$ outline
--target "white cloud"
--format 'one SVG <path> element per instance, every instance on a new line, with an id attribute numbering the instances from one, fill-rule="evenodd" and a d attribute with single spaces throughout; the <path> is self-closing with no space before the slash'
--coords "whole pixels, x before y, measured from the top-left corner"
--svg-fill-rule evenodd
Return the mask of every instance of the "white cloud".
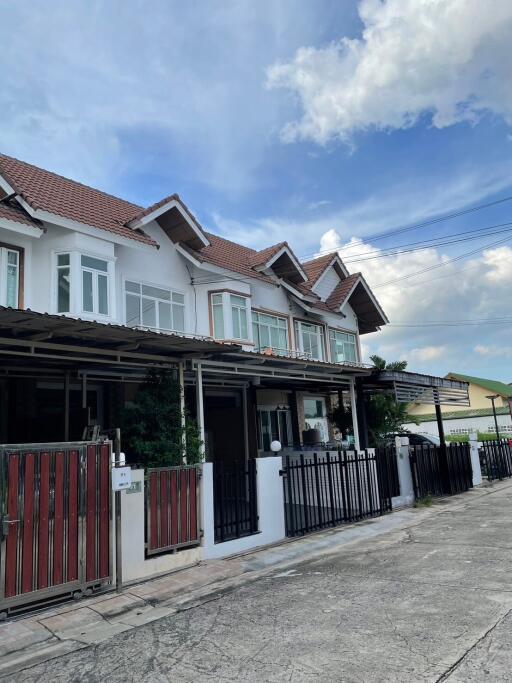
<path id="1" fill-rule="evenodd" d="M 277 129 L 287 114 L 274 96 L 262 87 L 262 76 L 268 61 L 308 40 L 314 40 L 326 17 L 315 17 L 315 7 L 309 4 L 296 13 L 291 0 L 265 0 L 253 5 L 230 0 L 209 3 L 207 11 L 196 3 L 184 3 L 177 0 L 153 0 L 150 12 L 144 0 L 96 2 L 53 0 L 50 7 L 44 0 L 34 0 L 29 3 L 1 3 L 0 30 L 0 114 L 1 118 L 0 151 L 116 192 L 115 183 L 127 165 L 160 184 L 154 191 L 164 194 L 177 188 L 160 189 L 171 173 L 178 183 L 200 183 L 234 195 L 253 185 L 270 139 L 270 132 Z M 147 200 L 160 199 L 157 193 Z"/>
<path id="2" fill-rule="evenodd" d="M 446 354 L 447 350 L 445 346 L 427 346 L 423 347 L 410 349 L 407 353 L 408 361 L 412 363 L 416 361 L 423 363 L 440 359 Z"/>
<path id="3" fill-rule="evenodd" d="M 497 114 L 512 124 L 512 79 L 510 67 L 510 47 L 512 32 L 512 2 L 505 0 L 362 0 L 358 8 L 364 28 L 360 39 L 343 38 L 323 48 L 301 47 L 289 63 L 276 63 L 267 71 L 267 85 L 272 88 L 287 88 L 298 96 L 303 110 L 300 120 L 288 123 L 283 131 L 284 140 L 307 139 L 323 144 L 336 137 L 348 143 L 354 132 L 370 129 L 402 129 L 414 125 L 422 115 L 428 115 L 434 127 L 441 128 L 463 121 L 474 123 L 487 111 Z"/>
<path id="4" fill-rule="evenodd" d="M 492 283 L 510 283 L 512 286 L 512 248 L 507 246 L 496 249 L 483 251 L 483 262 L 488 268 L 485 277 Z"/>
<path id="5" fill-rule="evenodd" d="M 512 358 L 512 347 L 499 347 L 495 345 L 488 346 L 484 345 L 477 345 L 474 347 L 474 351 L 481 356 L 494 358 L 498 357 L 507 358 Z"/>

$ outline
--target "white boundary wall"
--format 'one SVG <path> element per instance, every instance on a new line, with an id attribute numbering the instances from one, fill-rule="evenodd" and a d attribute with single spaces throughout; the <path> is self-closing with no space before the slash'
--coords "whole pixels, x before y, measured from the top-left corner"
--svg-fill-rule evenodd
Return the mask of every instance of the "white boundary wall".
<path id="1" fill-rule="evenodd" d="M 283 483 L 279 472 L 282 468 L 282 456 L 276 456 L 256 459 L 257 477 L 257 501 L 259 520 L 259 533 L 222 543 L 215 543 L 214 534 L 213 463 L 203 463 L 202 492 L 202 524 L 204 532 L 203 543 L 203 553 L 205 559 L 220 558 L 239 553 L 255 548 L 283 540 L 286 536 L 285 531 Z"/>

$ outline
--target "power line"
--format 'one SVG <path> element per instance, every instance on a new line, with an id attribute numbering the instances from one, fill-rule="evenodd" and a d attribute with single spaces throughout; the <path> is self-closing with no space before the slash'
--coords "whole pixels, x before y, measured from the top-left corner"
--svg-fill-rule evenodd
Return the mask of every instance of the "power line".
<path id="1" fill-rule="evenodd" d="M 420 328 L 443 327 L 460 327 L 469 326 L 494 325 L 512 325 L 512 318 L 504 318 L 502 319 L 490 319 L 478 321 L 477 320 L 471 321 L 472 320 L 464 321 L 435 321 L 425 322 L 393 323 L 388 323 L 388 326 L 395 327 L 411 327 Z"/>
<path id="2" fill-rule="evenodd" d="M 360 238 L 363 240 L 371 240 L 375 241 L 386 238 L 391 235 L 400 234 L 430 225 L 435 224 L 492 207 L 512 200 L 512 195 L 494 201 L 479 205 L 426 220 L 420 223 L 393 229 L 384 232 L 367 235 Z M 339 252 L 340 248 L 336 249 L 329 249 L 321 250 L 312 254 L 303 255 L 301 258 L 305 260 L 330 253 L 334 254 Z"/>
<path id="3" fill-rule="evenodd" d="M 397 249 L 392 253 L 366 254 L 366 258 L 350 259 L 345 260 L 344 263 L 359 263 L 369 260 L 394 256 L 413 252 L 444 245 L 460 243 L 477 239 L 482 239 L 494 235 L 512 232 L 512 222 L 475 229 L 466 233 L 455 233 L 447 237 L 456 237 L 459 235 L 469 235 L 456 239 L 446 239 L 443 241 L 432 244 L 433 240 L 428 240 L 409 244 L 423 245 L 408 249 Z M 214 277 L 210 275 L 203 276 L 207 279 L 194 278 L 194 284 L 202 285 L 215 284 L 224 280 L 242 282 L 250 284 L 251 280 L 247 276 L 221 275 Z M 475 253 L 501 241 L 497 241 L 483 246 L 469 253 Z M 411 277 L 416 274 L 420 274 L 427 271 L 431 268 L 416 272 L 404 277 Z M 454 260 L 458 260 L 459 257 L 457 257 L 438 265 L 443 265 Z M 485 230 L 492 230 L 483 234 L 474 234 Z M 510 226 L 509 228 L 494 230 L 492 228 L 503 228 L 503 226 Z M 383 286 L 388 283 L 381 283 L 375 287 Z M 426 243 L 431 243 L 426 247 Z"/>
<path id="4" fill-rule="evenodd" d="M 389 286 L 396 283 L 416 276 L 445 266 L 451 263 L 461 260 L 477 253 L 487 248 L 509 241 L 512 238 L 508 236 L 506 238 L 502 238 L 465 253 L 461 254 L 457 256 L 437 264 L 432 265 L 428 267 L 403 276 L 398 278 L 374 285 L 371 289 L 375 289 Z"/>
<path id="5" fill-rule="evenodd" d="M 361 252 L 362 258 L 358 258 L 358 255 L 352 255 L 350 258 L 344 259 L 344 263 L 358 263 L 379 258 L 383 258 L 417 251 L 421 251 L 426 249 L 480 239 L 493 235 L 506 233 L 512 231 L 512 222 L 484 227 L 462 233 L 455 233 L 444 238 L 434 238 L 402 245 L 399 247 L 389 247 L 388 250 L 372 254 Z M 410 248 L 403 249 L 400 247 L 409 247 L 410 244 Z M 457 237 L 463 234 L 465 237 Z M 498 230 L 493 228 L 504 228 Z M 490 231 L 484 233 L 481 231 Z M 503 226 L 511 226 L 506 228 Z M 459 239 L 451 239 L 456 237 Z"/>

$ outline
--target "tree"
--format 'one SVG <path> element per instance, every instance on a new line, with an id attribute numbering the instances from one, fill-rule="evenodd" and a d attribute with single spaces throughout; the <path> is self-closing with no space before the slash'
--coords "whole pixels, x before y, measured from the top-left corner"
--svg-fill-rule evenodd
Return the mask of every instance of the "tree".
<path id="1" fill-rule="evenodd" d="M 125 407 L 122 418 L 122 442 L 129 461 L 142 463 L 147 466 L 170 466 L 183 464 L 183 440 L 185 437 L 186 449 L 185 447 L 186 463 L 191 464 L 201 461 L 201 441 L 196 423 L 189 415 L 185 413 L 185 427 L 183 426 L 180 402 L 180 387 L 173 371 L 151 369 L 148 374 L 145 381 L 137 393 L 133 404 Z"/>
<path id="2" fill-rule="evenodd" d="M 407 408 L 406 404 L 398 403 L 392 394 L 382 393 L 371 396 L 367 403 L 367 418 L 370 441 L 375 446 L 381 444 L 385 437 L 390 434 L 402 431 L 402 423 L 412 420 L 407 413 Z M 377 355 L 372 355 L 370 359 L 376 369 L 402 372 L 406 370 L 407 365 L 407 361 L 396 361 L 388 363 L 381 357 Z"/>
<path id="3" fill-rule="evenodd" d="M 402 372 L 406 370 L 408 362 L 406 361 L 396 361 L 388 363 L 381 357 L 377 355 L 371 355 L 370 359 L 376 369 L 393 371 Z"/>

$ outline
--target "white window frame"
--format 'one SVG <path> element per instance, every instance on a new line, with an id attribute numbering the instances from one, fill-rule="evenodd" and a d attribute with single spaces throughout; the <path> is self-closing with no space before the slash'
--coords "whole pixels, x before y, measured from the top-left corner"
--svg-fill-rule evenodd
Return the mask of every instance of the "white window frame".
<path id="1" fill-rule="evenodd" d="M 115 319 L 115 257 L 83 250 L 64 249 L 52 252 L 52 310 L 57 314 L 64 315 L 79 316 L 85 319 L 106 321 Z M 58 311 L 58 255 L 69 254 L 70 260 L 70 302 L 69 311 Z M 93 312 L 83 310 L 83 270 L 93 272 L 93 308 Z M 98 313 L 98 300 L 97 279 L 94 273 L 99 273 L 107 276 L 107 314 Z M 100 260 L 107 264 L 107 271 L 96 270 L 82 265 L 81 260 L 82 256 Z"/>
<path id="2" fill-rule="evenodd" d="M 317 323 L 295 319 L 295 325 L 294 325 L 296 349 L 299 352 L 314 360 L 325 361 L 326 357 L 325 338 L 325 326 Z M 309 351 L 304 348 L 302 328 L 303 324 L 312 327 L 316 327 L 318 331 L 319 343 L 318 347 L 320 350 L 320 356 L 318 359 L 311 356 Z"/>
<path id="3" fill-rule="evenodd" d="M 81 310 L 84 314 L 106 318 L 110 317 L 110 284 L 108 259 L 106 259 L 81 253 L 80 256 L 80 276 L 81 298 Z M 84 306 L 84 292 L 83 281 L 84 273 L 90 273 L 92 282 L 92 311 L 86 310 Z M 107 291 L 106 296 L 107 312 L 99 312 L 99 278 L 103 276 L 106 280 Z M 93 258 L 106 264 L 106 270 L 97 269 L 91 266 L 83 265 L 82 260 L 84 258 Z"/>
<path id="4" fill-rule="evenodd" d="M 328 330 L 328 345 L 330 358 L 331 362 L 335 363 L 354 362 L 359 362 L 359 354 L 357 334 L 351 331 L 337 328 L 330 327 Z M 353 338 L 353 342 L 346 340 L 338 340 L 338 343 L 341 343 L 353 345 L 354 349 L 354 360 L 345 359 L 341 361 L 337 360 L 333 353 L 331 341 L 331 335 L 333 332 L 336 335 L 347 335 Z"/>
<path id="5" fill-rule="evenodd" d="M 158 331 L 169 332 L 185 333 L 187 329 L 187 301 L 186 292 L 160 285 L 139 280 L 135 278 L 127 277 L 123 279 L 123 295 L 124 317 L 124 325 L 130 326 L 127 319 L 127 296 L 138 296 L 140 300 L 139 307 L 140 319 L 140 323 L 137 327 L 147 328 Z M 170 328 L 163 328 L 158 325 L 155 327 L 149 327 L 145 325 L 142 319 L 142 298 L 149 299 L 155 301 L 156 321 L 158 324 L 160 315 L 158 304 L 160 302 L 170 304 L 171 308 L 171 319 L 174 326 L 173 304 L 174 305 L 183 307 L 183 329 L 181 330 L 174 327 Z M 156 297 L 142 293 L 143 286 L 159 289 L 170 294 L 169 300 Z M 139 294 L 132 292 L 127 292 L 126 287 L 127 282 L 140 286 L 141 290 Z M 183 303 L 175 302 L 171 298 L 175 294 L 183 296 Z"/>
<path id="6" fill-rule="evenodd" d="M 72 271 L 72 254 L 68 251 L 64 251 L 55 253 L 55 265 L 54 269 L 55 275 L 55 285 L 54 289 L 55 291 L 54 297 L 55 311 L 59 314 L 63 314 L 70 313 L 73 307 L 72 286 L 73 282 Z M 69 301 L 67 310 L 63 311 L 59 311 L 58 299 L 59 291 L 59 270 L 69 269 Z M 59 256 L 69 256 L 69 263 L 66 265 L 59 265 Z"/>
<path id="7" fill-rule="evenodd" d="M 255 345 L 255 350 L 261 352 L 268 348 L 270 348 L 274 354 L 284 356 L 288 355 L 290 350 L 289 319 L 285 316 L 281 316 L 275 313 L 267 312 L 263 310 L 257 310 L 253 309 L 251 315 L 251 321 L 253 338 Z M 257 337 L 254 332 L 254 327 L 258 326 L 258 336 L 260 336 L 259 326 L 261 326 L 269 328 L 269 337 L 270 345 L 266 346 L 262 346 L 258 344 Z M 274 346 L 271 343 L 271 329 L 284 331 L 286 338 L 286 343 L 284 347 Z M 277 321 L 283 322 L 285 326 L 279 327 L 279 324 L 271 325 L 258 319 L 261 316 L 265 316 L 269 318 L 273 318 Z"/>
<path id="8" fill-rule="evenodd" d="M 9 306 L 14 308 L 18 308 L 19 304 L 21 265 L 21 251 L 19 249 L 6 245 L 0 247 L 0 305 L 5 306 Z M 16 273 L 17 275 L 16 282 L 15 303 L 12 307 L 12 303 L 7 301 L 7 293 L 8 289 L 7 284 L 8 266 L 9 268 L 8 257 L 9 253 L 13 253 L 16 254 Z"/>
<path id="9" fill-rule="evenodd" d="M 232 291 L 227 291 L 209 291 L 209 303 L 211 314 L 211 319 L 212 335 L 215 339 L 236 341 L 242 343 L 253 344 L 252 331 L 251 299 L 249 295 Z M 245 310 L 247 328 L 247 337 L 235 336 L 232 310 L 235 308 L 240 311 L 242 307 L 232 304 L 231 297 L 237 297 L 245 300 L 246 303 Z M 214 306 L 219 306 L 222 305 L 222 312 L 224 333 L 222 336 L 217 334 L 215 329 L 214 312 Z M 218 304 L 214 303 L 214 297 L 220 296 L 222 304 Z"/>

